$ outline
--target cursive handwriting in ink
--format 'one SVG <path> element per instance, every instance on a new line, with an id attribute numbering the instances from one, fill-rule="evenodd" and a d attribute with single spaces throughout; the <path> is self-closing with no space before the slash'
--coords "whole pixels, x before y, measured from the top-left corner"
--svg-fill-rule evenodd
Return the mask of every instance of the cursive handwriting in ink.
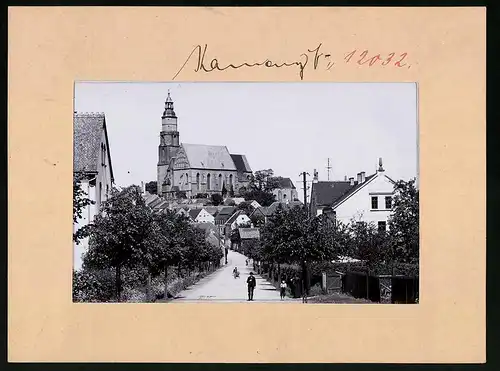
<path id="1" fill-rule="evenodd" d="M 237 69 L 244 67 L 248 67 L 249 68 L 262 66 L 270 68 L 278 68 L 295 66 L 299 68 L 299 75 L 302 81 L 303 79 L 304 71 L 309 59 L 308 55 L 304 53 L 300 54 L 300 60 L 289 62 L 276 63 L 267 58 L 264 61 L 251 63 L 245 62 L 238 64 L 229 63 L 225 66 L 221 64 L 217 58 L 212 58 L 208 64 L 206 61 L 206 54 L 208 46 L 206 43 L 204 46 L 198 45 L 193 49 L 184 63 L 171 80 L 176 78 L 185 67 L 195 54 L 197 59 L 196 66 L 194 69 L 195 72 L 203 71 L 204 72 L 211 72 L 215 70 L 222 71 L 226 70 L 230 68 Z M 319 46 L 316 51 L 319 52 Z"/>
<path id="2" fill-rule="evenodd" d="M 323 46 L 320 42 L 317 47 L 313 49 L 308 49 L 304 52 L 300 54 L 297 60 L 284 62 L 275 62 L 268 58 L 259 62 L 245 62 L 238 64 L 231 63 L 223 64 L 216 58 L 208 59 L 207 54 L 208 44 L 200 45 L 196 45 L 192 50 L 180 68 L 171 80 L 175 80 L 179 74 L 183 71 L 190 62 L 193 62 L 194 72 L 203 72 L 208 73 L 214 71 L 224 71 L 228 69 L 252 68 L 257 67 L 275 68 L 294 67 L 298 68 L 300 79 L 304 80 L 304 72 L 311 57 L 313 70 L 319 69 L 329 71 L 336 63 L 331 53 L 327 53 L 322 51 Z M 407 61 L 408 52 L 400 53 L 393 52 L 386 54 L 377 53 L 379 54 L 372 53 L 367 49 L 360 51 L 355 49 L 344 55 L 344 62 L 349 65 L 374 67 L 375 66 L 390 66 L 398 68 L 406 67 L 408 70 L 411 66 Z"/>

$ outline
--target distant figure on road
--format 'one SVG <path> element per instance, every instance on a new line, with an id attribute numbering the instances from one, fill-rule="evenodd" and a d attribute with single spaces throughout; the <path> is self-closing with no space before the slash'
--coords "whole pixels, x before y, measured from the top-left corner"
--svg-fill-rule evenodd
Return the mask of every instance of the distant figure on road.
<path id="1" fill-rule="evenodd" d="M 248 259 L 245 260 L 246 266 L 248 266 Z"/>
<path id="2" fill-rule="evenodd" d="M 233 274 L 234 278 L 238 278 L 239 276 L 239 272 L 236 266 L 233 270 Z"/>
<path id="3" fill-rule="evenodd" d="M 253 274 L 253 272 L 250 272 L 250 276 L 247 278 L 248 292 L 248 301 L 253 301 L 253 295 L 256 284 L 256 280 Z"/>
<path id="4" fill-rule="evenodd" d="M 285 280 L 281 280 L 283 281 L 280 284 L 280 297 L 282 301 L 285 297 L 287 284 L 286 284 Z"/>

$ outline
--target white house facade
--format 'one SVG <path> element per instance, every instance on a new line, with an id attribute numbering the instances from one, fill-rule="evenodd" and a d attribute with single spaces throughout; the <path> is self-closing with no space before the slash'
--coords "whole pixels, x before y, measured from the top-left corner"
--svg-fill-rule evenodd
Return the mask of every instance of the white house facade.
<path id="1" fill-rule="evenodd" d="M 101 113 L 78 113 L 74 112 L 74 151 L 73 164 L 74 175 L 80 178 L 81 188 L 86 192 L 87 196 L 94 204 L 87 206 L 83 211 L 82 216 L 73 227 L 74 233 L 80 228 L 91 223 L 99 212 L 102 202 L 108 199 L 114 181 L 109 144 L 106 127 L 105 115 Z M 88 238 L 84 238 L 78 245 L 74 243 L 74 270 L 80 270 L 82 266 L 82 258 L 88 247 Z"/>
<path id="2" fill-rule="evenodd" d="M 314 214 L 319 215 L 328 210 L 333 212 L 337 220 L 347 224 L 353 221 L 362 221 L 375 224 L 380 229 L 387 230 L 388 220 L 392 212 L 392 200 L 394 193 L 394 182 L 391 178 L 387 176 L 380 160 L 380 166 L 376 173 L 368 176 L 363 172 L 357 174 L 357 180 L 351 178 L 346 181 L 316 182 L 312 185 L 311 204 L 311 210 Z"/>
<path id="3" fill-rule="evenodd" d="M 215 224 L 215 217 L 210 213 L 204 209 L 201 209 L 195 219 L 195 222 L 200 223 L 210 223 Z"/>

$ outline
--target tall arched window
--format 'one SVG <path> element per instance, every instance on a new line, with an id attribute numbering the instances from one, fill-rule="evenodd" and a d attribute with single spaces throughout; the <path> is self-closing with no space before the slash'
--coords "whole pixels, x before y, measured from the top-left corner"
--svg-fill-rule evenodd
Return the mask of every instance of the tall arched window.
<path id="1" fill-rule="evenodd" d="M 206 181 L 207 185 L 207 190 L 210 190 L 211 188 L 211 175 L 209 174 L 207 174 L 207 183 Z"/>
<path id="2" fill-rule="evenodd" d="M 201 174 L 197 173 L 196 178 L 197 190 L 200 191 L 200 175 Z"/>
<path id="3" fill-rule="evenodd" d="M 229 186 L 232 187 L 233 187 L 233 176 L 234 175 L 230 174 L 229 179 Z"/>
<path id="4" fill-rule="evenodd" d="M 185 175 L 186 177 L 186 178 L 185 182 L 186 180 L 186 184 L 189 184 L 189 176 L 187 172 Z"/>
<path id="5" fill-rule="evenodd" d="M 223 185 L 222 178 L 222 174 L 219 174 L 218 181 L 218 189 L 221 190 L 222 190 L 222 183 Z"/>

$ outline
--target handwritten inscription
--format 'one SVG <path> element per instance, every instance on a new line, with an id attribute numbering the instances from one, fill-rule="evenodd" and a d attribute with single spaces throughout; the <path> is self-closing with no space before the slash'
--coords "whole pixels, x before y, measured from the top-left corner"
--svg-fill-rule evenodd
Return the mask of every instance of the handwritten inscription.
<path id="1" fill-rule="evenodd" d="M 371 67 L 375 66 L 401 68 L 405 68 L 409 69 L 412 66 L 407 62 L 408 53 L 404 52 L 400 53 L 392 52 L 385 54 L 377 54 L 369 52 L 369 50 L 360 50 L 355 49 L 334 60 L 333 53 L 326 53 L 322 51 L 322 44 L 320 43 L 316 48 L 310 49 L 298 55 L 297 59 L 288 61 L 265 59 L 256 62 L 226 63 L 222 63 L 215 57 L 210 59 L 207 55 L 208 44 L 198 45 L 192 50 L 183 64 L 171 80 L 175 80 L 183 70 L 189 66 L 194 67 L 194 72 L 198 72 L 209 73 L 215 71 L 224 71 L 229 69 L 252 68 L 262 67 L 267 68 L 295 68 L 301 80 L 303 80 L 305 71 L 308 66 L 314 70 L 324 70 L 329 71 L 336 65 L 340 63 Z"/>

